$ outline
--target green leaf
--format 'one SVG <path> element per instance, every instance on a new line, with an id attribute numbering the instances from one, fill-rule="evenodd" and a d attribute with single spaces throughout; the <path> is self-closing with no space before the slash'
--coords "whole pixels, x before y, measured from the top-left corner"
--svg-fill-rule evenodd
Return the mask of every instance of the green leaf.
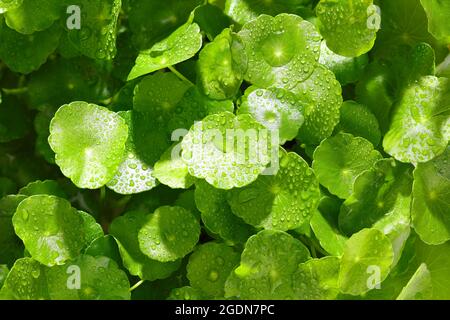
<path id="1" fill-rule="evenodd" d="M 308 223 L 317 208 L 320 197 L 320 192 L 317 180 L 312 170 L 305 161 L 300 156 L 295 153 L 287 153 L 283 151 L 280 155 L 280 168 L 276 175 L 272 176 L 260 176 L 254 183 L 242 188 L 237 188 L 229 191 L 229 203 L 233 213 L 240 217 L 246 222 L 258 228 L 273 229 L 284 231 L 296 229 Z"/>
<path id="2" fill-rule="evenodd" d="M 302 300 L 329 300 L 336 299 L 339 292 L 338 280 L 340 265 L 340 259 L 337 257 L 326 257 L 319 259 L 312 259 L 300 264 L 298 270 L 294 273 L 293 280 L 294 291 L 297 299 Z"/>
<path id="3" fill-rule="evenodd" d="M 340 122 L 334 130 L 338 132 L 340 131 L 352 134 L 352 135 L 362 137 L 371 142 L 374 146 L 378 145 L 381 139 L 381 134 L 377 118 L 373 114 L 366 106 L 357 103 L 351 100 L 343 102 L 340 113 Z"/>
<path id="4" fill-rule="evenodd" d="M 200 225 L 192 213 L 181 207 L 174 207 L 164 206 L 159 208 L 152 214 L 151 214 L 146 222 L 139 231 L 138 237 L 140 250 L 147 256 L 152 259 L 162 262 L 174 261 L 183 257 L 192 251 L 199 239 L 200 233 Z"/>
<path id="5" fill-rule="evenodd" d="M 6 294 L 10 299 L 23 300 L 37 300 L 50 299 L 48 288 L 44 272 L 44 267 L 36 261 L 30 258 L 21 258 L 16 261 L 5 281 L 4 287 L 2 288 L 1 292 Z"/>
<path id="6" fill-rule="evenodd" d="M 412 180 L 412 176 L 410 167 L 396 162 L 392 159 L 382 159 L 375 163 L 374 167 L 364 172 L 357 177 L 354 183 L 353 193 L 342 205 L 339 217 L 339 224 L 340 228 L 345 234 L 350 235 L 362 229 L 371 227 L 380 230 L 392 241 L 395 257 L 394 262 L 396 263 L 400 257 L 405 242 L 410 233 L 410 215 Z"/>
<path id="7" fill-rule="evenodd" d="M 450 24 L 448 20 L 448 17 L 450 13 L 450 5 L 448 2 L 439 0 L 419 0 L 424 8 L 428 18 L 428 30 L 436 39 L 449 45 L 450 41 Z"/>
<path id="8" fill-rule="evenodd" d="M 80 188 L 97 189 L 111 181 L 122 160 L 128 135 L 128 128 L 125 122 L 121 117 L 105 108 L 84 102 L 75 102 L 60 107 L 51 123 L 49 141 L 51 147 L 56 154 L 56 161 L 64 175 L 68 177 Z"/>
<path id="9" fill-rule="evenodd" d="M 7 266 L 5 265 L 0 265 L 0 288 L 2 288 L 4 284 L 6 278 L 9 272 L 9 270 Z M 1 294 L 1 289 L 0 292 Z"/>
<path id="10" fill-rule="evenodd" d="M 200 27 L 202 31 L 204 31 L 209 40 L 213 41 L 215 37 L 222 33 L 222 31 L 232 25 L 232 19 L 228 16 L 218 7 L 214 5 L 208 3 L 197 7 L 194 11 L 194 20 Z"/>
<path id="11" fill-rule="evenodd" d="M 314 25 L 298 16 L 287 14 L 281 14 L 275 17 L 262 14 L 257 18 L 245 24 L 239 33 L 244 43 L 247 52 L 248 60 L 248 68 L 244 79 L 255 85 L 262 88 L 266 88 L 270 86 L 292 88 L 299 82 L 306 80 L 315 69 L 310 67 L 319 59 L 321 37 Z"/>
<path id="12" fill-rule="evenodd" d="M 153 169 L 146 162 L 142 160 L 137 153 L 134 141 L 134 134 L 133 111 L 127 111 L 118 113 L 125 121 L 128 127 L 128 139 L 125 148 L 125 152 L 122 163 L 119 166 L 113 178 L 107 183 L 107 187 L 119 194 L 134 194 L 144 192 L 150 190 L 156 186 L 157 184 Z"/>
<path id="13" fill-rule="evenodd" d="M 432 283 L 431 276 L 426 264 L 422 263 L 405 287 L 402 290 L 396 300 L 422 300 L 427 299 L 427 300 L 432 298 Z"/>
<path id="14" fill-rule="evenodd" d="M 119 14 L 121 9 L 121 0 L 71 0 L 69 5 L 76 5 L 82 8 L 82 21 L 80 30 L 75 28 L 67 30 L 69 41 L 84 55 L 93 59 L 102 60 L 112 60 L 116 53 L 116 34 Z"/>
<path id="15" fill-rule="evenodd" d="M 169 277 L 172 273 L 180 267 L 181 261 L 168 262 L 164 263 L 151 259 L 142 253 L 138 237 L 139 232 L 149 219 L 149 216 L 143 213 L 137 212 L 127 212 L 126 214 L 115 219 L 110 226 L 110 234 L 116 239 L 122 259 L 124 265 L 132 275 L 138 276 L 142 279 L 152 281 Z"/>
<path id="16" fill-rule="evenodd" d="M 388 131 L 390 123 L 390 113 L 394 100 L 393 93 L 391 92 L 394 81 L 392 78 L 391 69 L 385 64 L 376 61 L 368 65 L 365 73 L 357 84 L 355 89 L 356 97 L 356 101 L 368 107 L 368 109 L 377 117 L 382 133 L 384 133 Z"/>
<path id="17" fill-rule="evenodd" d="M 202 37 L 199 26 L 195 23 L 187 23 L 176 30 L 169 36 L 163 40 L 155 44 L 151 49 L 141 52 L 137 58 L 136 63 L 128 77 L 128 81 L 146 74 L 180 63 L 193 57 L 200 49 L 202 45 Z"/>
<path id="18" fill-rule="evenodd" d="M 85 247 L 87 247 L 93 242 L 97 239 L 98 239 L 104 236 L 104 233 L 102 227 L 97 223 L 95 218 L 90 214 L 82 211 L 78 211 L 83 221 L 82 224 L 84 230 L 85 236 L 84 235 L 85 241 Z"/>
<path id="19" fill-rule="evenodd" d="M 7 27 L 2 18 L 0 21 L 0 37 L 2 40 L 0 43 L 0 59 L 12 70 L 19 73 L 28 74 L 38 69 L 42 65 L 44 64 L 48 57 L 58 46 L 61 30 L 57 23 L 54 24 L 49 28 L 43 31 L 37 32 L 31 35 L 23 35 Z"/>
<path id="20" fill-rule="evenodd" d="M 229 275 L 239 263 L 240 258 L 239 254 L 230 247 L 224 244 L 209 242 L 197 247 L 193 254 L 189 257 L 189 261 L 187 267 L 187 276 L 192 287 L 198 289 L 212 297 L 223 297 L 225 283 Z"/>
<path id="21" fill-rule="evenodd" d="M 0 0 L 0 7 L 1 11 L 5 12 L 11 9 L 14 9 L 22 5 L 23 1 L 24 0 Z"/>
<path id="22" fill-rule="evenodd" d="M 346 294 L 357 295 L 362 294 L 374 288 L 388 276 L 393 259 L 394 254 L 390 240 L 380 231 L 375 229 L 364 229 L 355 234 L 347 241 L 341 261 L 341 266 L 339 274 L 339 287 L 341 292 Z"/>
<path id="23" fill-rule="evenodd" d="M 271 160 L 278 160 L 273 158 L 275 148 L 269 132 L 249 115 L 241 115 L 235 116 L 227 111 L 208 116 L 201 121 L 194 124 L 187 135 L 182 140 L 182 157 L 188 166 L 189 172 L 192 176 L 204 179 L 217 188 L 226 189 L 245 186 L 257 179 L 258 175 L 264 171 Z M 278 151 L 278 145 L 275 150 Z"/>
<path id="24" fill-rule="evenodd" d="M 338 134 L 323 141 L 319 147 L 315 150 L 314 154 L 313 169 L 320 183 L 327 188 L 332 193 L 343 199 L 347 198 L 352 194 L 353 184 L 358 175 L 364 171 L 370 169 L 376 161 L 382 158 L 381 154 L 377 151 L 373 149 L 373 145 L 368 141 L 360 137 L 355 137 L 350 134 L 342 133 Z"/>
<path id="25" fill-rule="evenodd" d="M 226 242 L 232 245 L 245 242 L 254 231 L 252 227 L 244 223 L 243 220 L 233 214 L 227 200 L 227 192 L 223 190 L 217 189 L 212 186 L 203 180 L 196 181 L 195 197 L 195 201 L 198 209 L 201 213 L 201 218 L 206 228 L 213 233 L 216 234 Z"/>
<path id="26" fill-rule="evenodd" d="M 119 251 L 118 246 L 113 236 L 109 235 L 105 235 L 100 237 L 99 237 L 92 241 L 85 251 L 85 254 L 95 257 L 104 256 L 102 257 L 107 257 L 115 261 L 116 263 L 121 264 L 121 259 Z"/>
<path id="27" fill-rule="evenodd" d="M 250 87 L 246 91 L 238 112 L 243 114 L 248 113 L 252 115 L 254 119 L 272 131 L 279 132 L 279 141 L 281 145 L 288 141 L 292 140 L 297 136 L 299 128 L 303 125 L 304 121 L 305 107 L 297 98 L 294 94 L 286 90 L 277 88 L 261 89 L 254 87 Z"/>
<path id="28" fill-rule="evenodd" d="M 225 12 L 235 21 L 242 25 L 254 19 L 263 14 L 274 16 L 281 13 L 298 13 L 303 5 L 308 5 L 308 0 L 281 0 L 273 1 L 251 0 L 226 0 L 225 7 Z"/>
<path id="29" fill-rule="evenodd" d="M 26 300 L 39 300 L 43 299 L 50 300 L 123 300 L 130 299 L 129 284 L 126 274 L 118 268 L 115 262 L 106 257 L 93 257 L 86 255 L 81 255 L 75 260 L 61 266 L 47 267 L 30 258 L 19 259 L 13 267 L 7 278 L 3 289 L 15 299 Z M 72 288 L 68 284 L 76 286 L 79 280 L 80 288 Z"/>
<path id="30" fill-rule="evenodd" d="M 57 181 L 51 180 L 47 180 L 43 181 L 37 181 L 30 183 L 24 187 L 19 190 L 19 194 L 27 196 L 40 195 L 51 195 L 56 196 L 62 198 L 67 198 L 67 195 L 58 183 Z"/>
<path id="31" fill-rule="evenodd" d="M 448 53 L 448 50 L 440 45 L 428 31 L 428 19 L 425 11 L 419 0 L 398 0 L 394 1 L 379 1 L 382 15 L 382 26 L 378 33 L 374 54 L 378 57 L 385 57 L 389 58 L 397 48 L 405 46 L 412 47 L 420 42 L 425 42 L 433 46 L 438 56 Z M 404 14 L 408 12 L 411 14 Z"/>
<path id="32" fill-rule="evenodd" d="M 305 246 L 300 242 L 285 232 L 270 230 L 264 230 L 249 238 L 242 254 L 240 264 L 230 276 L 227 282 L 234 281 L 234 288 L 227 283 L 225 290 L 226 297 L 232 297 L 236 292 L 240 299 L 266 300 L 269 299 L 295 299 L 296 296 L 293 287 L 293 276 L 298 269 L 298 265 L 310 258 L 309 253 Z"/>
<path id="33" fill-rule="evenodd" d="M 180 149 L 180 145 L 176 144 L 167 150 L 161 157 L 159 161 L 155 163 L 154 176 L 162 183 L 174 189 L 181 188 L 186 189 L 192 186 L 196 179 L 189 175 L 188 168 L 186 164 L 179 155 L 174 156 L 174 152 Z"/>
<path id="34" fill-rule="evenodd" d="M 446 78 L 439 78 L 432 76 L 426 76 L 406 89 L 397 106 L 394 111 L 390 129 L 384 137 L 383 144 L 384 150 L 398 160 L 404 162 L 409 162 L 415 164 L 428 161 L 440 154 L 444 152 L 450 138 L 450 111 L 449 107 L 450 97 L 450 81 Z"/>
<path id="35" fill-rule="evenodd" d="M 341 86 L 332 72 L 320 64 L 316 64 L 314 71 L 307 80 L 298 84 L 292 91 L 298 95 L 298 99 L 305 105 L 305 121 L 303 125 L 300 129 L 297 138 L 303 143 L 314 145 L 318 145 L 322 140 L 327 138 L 332 135 L 333 130 L 339 121 L 339 114 L 343 99 Z"/>
<path id="36" fill-rule="evenodd" d="M 310 225 L 321 246 L 332 256 L 342 256 L 347 239 L 348 238 L 339 231 L 338 222 L 338 216 L 340 203 L 337 198 L 323 197 L 319 204 L 319 208 L 313 215 L 310 222 Z"/>
<path id="37" fill-rule="evenodd" d="M 9 195 L 0 199 L 0 264 L 5 264 L 11 267 L 17 259 L 23 257 L 24 246 L 21 240 L 17 236 L 12 223 L 12 218 L 18 206 L 27 197 L 22 195 Z"/>
<path id="38" fill-rule="evenodd" d="M 448 146 L 446 151 L 441 155 L 428 162 L 418 164 L 414 172 L 413 197 L 411 213 L 414 228 L 424 243 L 436 245 L 443 243 L 450 239 L 450 216 L 449 218 L 450 206 L 449 198 L 450 182 L 449 164 L 450 158 L 450 149 Z"/>
<path id="39" fill-rule="evenodd" d="M 380 28 L 381 18 L 377 7 L 373 5 L 373 0 L 362 0 L 358 1 L 348 0 L 321 0 L 316 8 L 320 31 L 327 42 L 328 47 L 337 54 L 349 57 L 357 57 L 371 50 L 375 42 L 377 32 Z"/>
<path id="40" fill-rule="evenodd" d="M 11 8 L 6 12 L 5 17 L 6 22 L 9 27 L 23 34 L 31 34 L 37 31 L 42 31 L 50 27 L 54 22 L 60 18 L 64 4 L 57 0 L 24 0 L 21 6 L 15 8 Z"/>
<path id="41" fill-rule="evenodd" d="M 73 209 L 67 200 L 53 196 L 41 195 L 36 195 L 23 200 L 19 205 L 12 219 L 15 231 L 18 237 L 22 239 L 26 248 L 34 259 L 47 266 L 60 265 L 78 256 L 85 245 L 87 240 L 84 225 L 83 218 L 77 210 Z"/>
<path id="42" fill-rule="evenodd" d="M 199 86 L 207 96 L 213 99 L 222 100 L 232 98 L 236 95 L 243 81 L 244 76 L 247 69 L 247 57 L 243 43 L 239 36 L 229 29 L 225 29 L 222 33 L 217 36 L 212 43 L 207 44 L 200 53 L 198 63 Z"/>
<path id="43" fill-rule="evenodd" d="M 81 255 L 75 260 L 70 262 L 63 266 L 56 266 L 48 269 L 46 273 L 50 298 L 56 300 L 130 300 L 130 285 L 126 273 L 118 268 L 117 264 L 109 258 L 105 257 L 92 257 L 88 255 Z M 80 279 L 80 288 L 75 290 L 67 285 L 74 279 L 70 277 L 72 270 L 72 277 L 76 276 L 73 267 L 78 267 L 80 271 L 79 275 Z"/>
<path id="44" fill-rule="evenodd" d="M 321 45 L 319 62 L 325 66 L 332 71 L 335 75 L 337 80 L 343 85 L 351 83 L 357 82 L 363 74 L 364 70 L 368 63 L 368 54 L 361 55 L 357 57 L 347 57 L 339 55 L 330 50 L 326 45 L 326 41 L 322 41 Z"/>

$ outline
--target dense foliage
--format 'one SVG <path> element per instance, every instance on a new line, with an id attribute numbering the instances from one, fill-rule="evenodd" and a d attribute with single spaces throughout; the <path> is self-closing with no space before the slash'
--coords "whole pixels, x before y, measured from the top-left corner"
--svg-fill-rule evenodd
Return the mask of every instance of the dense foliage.
<path id="1" fill-rule="evenodd" d="M 0 0 L 0 299 L 450 299 L 450 54 L 450 2 L 438 0 L 123 0 Z"/>

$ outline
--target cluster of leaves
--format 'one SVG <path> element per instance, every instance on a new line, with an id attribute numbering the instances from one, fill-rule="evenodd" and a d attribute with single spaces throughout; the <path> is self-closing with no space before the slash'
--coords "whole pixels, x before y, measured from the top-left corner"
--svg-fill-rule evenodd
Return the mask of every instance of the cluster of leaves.
<path id="1" fill-rule="evenodd" d="M 294 0 L 272 1 L 250 0 L 146 0 L 0 0 L 0 299 L 450 299 L 450 79 L 450 55 L 450 4 L 439 0 Z M 242 140 L 243 152 L 218 141 L 211 131 L 226 136 L 230 130 L 265 132 L 270 136 L 258 148 Z M 80 7 L 81 28 L 71 28 L 67 19 L 75 19 L 68 7 Z"/>

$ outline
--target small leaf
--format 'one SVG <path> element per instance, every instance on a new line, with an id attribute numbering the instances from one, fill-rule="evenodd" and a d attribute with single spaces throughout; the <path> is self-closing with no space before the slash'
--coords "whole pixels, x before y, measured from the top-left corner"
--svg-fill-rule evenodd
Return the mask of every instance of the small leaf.
<path id="1" fill-rule="evenodd" d="M 202 45 L 202 37 L 199 26 L 195 23 L 189 24 L 189 23 L 180 27 L 165 39 L 155 44 L 151 49 L 141 52 L 137 58 L 135 65 L 128 76 L 128 80 L 131 80 L 146 74 L 180 63 L 193 57 L 200 49 Z"/>
<path id="2" fill-rule="evenodd" d="M 142 226 L 138 236 L 140 250 L 147 256 L 152 259 L 163 262 L 174 261 L 183 257 L 192 251 L 199 239 L 200 231 L 200 226 L 194 215 L 185 209 L 180 207 L 173 207 L 165 206 L 157 209 L 154 213 L 150 215 L 146 223 Z"/>
<path id="3" fill-rule="evenodd" d="M 343 199 L 347 198 L 352 194 L 353 184 L 358 175 L 364 171 L 370 169 L 376 161 L 382 158 L 381 154 L 375 150 L 370 142 L 362 138 L 353 136 L 345 133 L 340 133 L 335 136 L 324 140 L 314 153 L 313 169 L 315 172 L 320 183 L 329 189 L 330 192 Z"/>
<path id="4" fill-rule="evenodd" d="M 125 122 L 121 117 L 105 108 L 83 102 L 74 102 L 60 107 L 51 123 L 49 141 L 51 147 L 56 154 L 56 161 L 64 175 L 68 177 L 80 188 L 96 189 L 101 187 L 112 180 L 122 160 L 128 135 L 128 128 Z"/>

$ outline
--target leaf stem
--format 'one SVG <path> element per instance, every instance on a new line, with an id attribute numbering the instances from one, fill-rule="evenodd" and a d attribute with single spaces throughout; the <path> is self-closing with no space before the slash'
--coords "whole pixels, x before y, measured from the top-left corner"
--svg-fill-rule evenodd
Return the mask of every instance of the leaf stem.
<path id="1" fill-rule="evenodd" d="M 181 80 L 185 82 L 190 84 L 190 85 L 194 86 L 196 85 L 192 82 L 178 71 L 172 66 L 169 66 L 168 69 L 172 72 Z"/>
<path id="2" fill-rule="evenodd" d="M 139 281 L 128 290 L 131 292 L 136 289 L 141 285 L 143 284 L 145 280 L 141 280 Z"/>
<path id="3" fill-rule="evenodd" d="M 105 202 L 106 196 L 106 189 L 104 185 L 100 190 L 100 202 L 103 204 Z"/>
<path id="4" fill-rule="evenodd" d="M 18 95 L 26 93 L 28 91 L 28 87 L 23 87 L 21 88 L 14 88 L 12 89 L 2 88 L 2 90 L 5 94 L 10 95 Z"/>

